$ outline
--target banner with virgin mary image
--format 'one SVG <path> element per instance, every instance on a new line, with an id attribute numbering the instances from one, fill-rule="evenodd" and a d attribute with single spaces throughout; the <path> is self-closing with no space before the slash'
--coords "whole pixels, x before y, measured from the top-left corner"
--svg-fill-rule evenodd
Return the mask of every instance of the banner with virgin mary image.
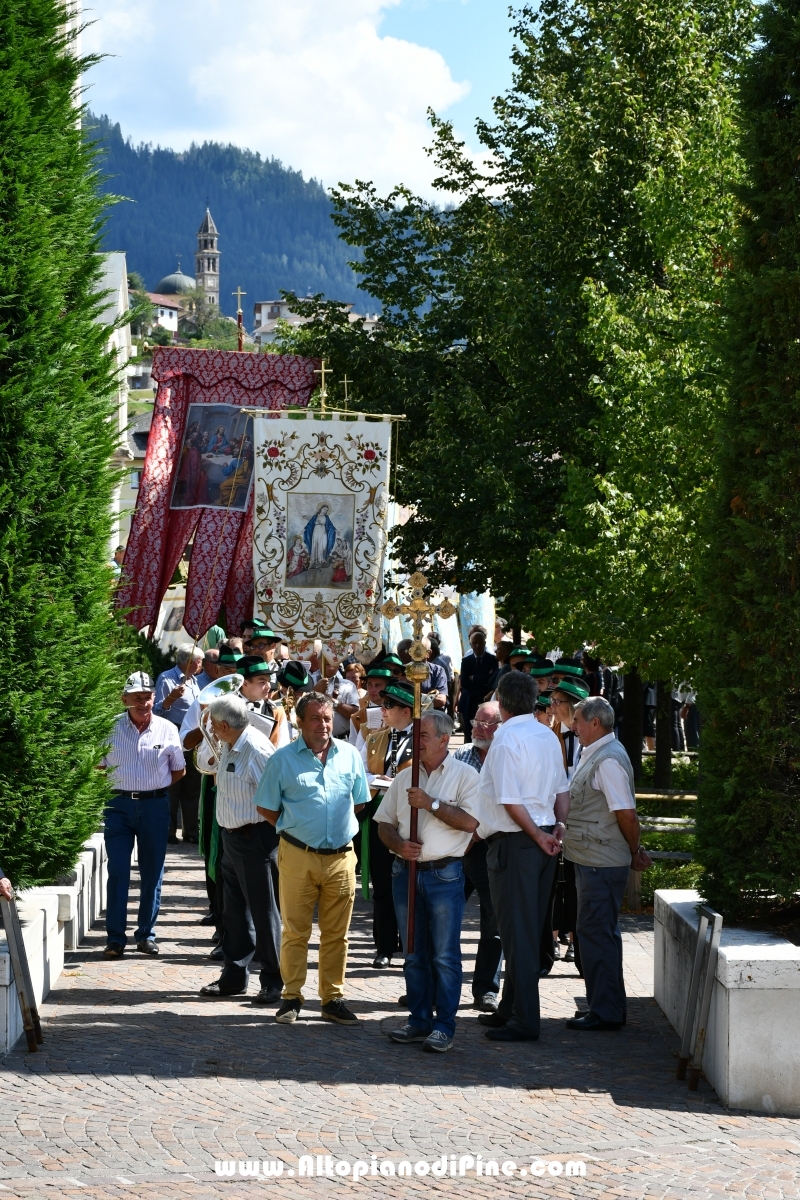
<path id="1" fill-rule="evenodd" d="M 364 656 L 373 656 L 380 644 L 383 564 L 388 534 L 391 421 L 387 418 L 370 418 L 309 410 L 285 414 L 254 413 L 255 474 L 254 545 L 255 611 L 300 654 L 317 638 L 337 653 L 349 647 Z"/>

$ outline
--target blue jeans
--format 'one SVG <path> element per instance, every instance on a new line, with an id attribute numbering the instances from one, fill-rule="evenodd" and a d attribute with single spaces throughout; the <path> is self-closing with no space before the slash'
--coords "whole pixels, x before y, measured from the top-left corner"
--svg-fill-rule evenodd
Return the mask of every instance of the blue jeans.
<path id="1" fill-rule="evenodd" d="M 106 926 L 108 941 L 124 947 L 126 943 L 127 911 L 132 852 L 135 838 L 138 844 L 138 862 L 140 877 L 140 897 L 137 928 L 134 935 L 134 942 L 150 940 L 159 910 L 170 817 L 169 797 L 165 789 L 164 797 L 135 800 L 126 794 L 113 795 L 104 812 L 104 837 L 108 858 L 108 874 Z"/>
<path id="2" fill-rule="evenodd" d="M 462 861 L 455 861 L 440 869 L 417 871 L 415 918 L 415 952 L 405 958 L 404 969 L 411 1025 L 428 1033 L 438 1029 L 452 1038 L 455 1030 L 455 1019 L 461 995 L 462 971 L 460 936 L 465 903 Z M 393 900 L 405 951 L 408 911 L 408 869 L 405 860 L 395 859 L 392 868 Z"/>

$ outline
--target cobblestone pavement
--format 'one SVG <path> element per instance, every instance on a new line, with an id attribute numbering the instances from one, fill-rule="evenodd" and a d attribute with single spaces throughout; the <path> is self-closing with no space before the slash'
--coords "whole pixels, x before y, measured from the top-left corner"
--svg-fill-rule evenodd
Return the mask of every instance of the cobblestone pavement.
<path id="1" fill-rule="evenodd" d="M 117 963 L 102 960 L 103 930 L 96 929 L 68 966 L 43 1008 L 46 1039 L 41 1053 L 27 1056 L 21 1046 L 4 1060 L 0 1077 L 0 1196 L 39 1197 L 221 1197 L 232 1200 L 265 1193 L 286 1197 L 374 1195 L 483 1197 L 492 1194 L 603 1198 L 798 1197 L 800 1121 L 725 1111 L 706 1083 L 694 1094 L 674 1079 L 677 1039 L 652 997 L 652 921 L 625 920 L 626 971 L 631 998 L 628 1027 L 620 1033 L 585 1036 L 567 1032 L 563 1023 L 583 991 L 573 968 L 561 963 L 542 985 L 543 1027 L 540 1042 L 498 1046 L 482 1038 L 468 985 L 477 938 L 477 907 L 469 904 L 464 936 L 466 980 L 455 1048 L 442 1057 L 390 1044 L 384 1034 L 401 1020 L 402 973 L 372 970 L 368 904 L 358 901 L 352 934 L 347 996 L 363 1021 L 356 1030 L 321 1021 L 314 972 L 310 974 L 303 1020 L 287 1028 L 244 999 L 201 1002 L 197 989 L 218 974 L 207 958 L 210 930 L 197 924 L 205 905 L 201 865 L 189 846 L 170 852 L 159 933 L 162 956 L 154 961 L 133 952 Z M 328 1164 L 363 1162 L 359 1170 L 377 1169 L 384 1160 L 434 1163 L 443 1154 L 517 1163 L 515 1177 L 480 1177 L 465 1163 L 465 1176 L 300 1177 L 299 1156 L 331 1156 Z M 529 1174 L 537 1158 L 545 1164 L 584 1161 L 586 1177 Z M 239 1164 L 267 1163 L 282 1177 L 240 1177 Z M 214 1160 L 235 1163 L 236 1177 L 218 1177 Z"/>

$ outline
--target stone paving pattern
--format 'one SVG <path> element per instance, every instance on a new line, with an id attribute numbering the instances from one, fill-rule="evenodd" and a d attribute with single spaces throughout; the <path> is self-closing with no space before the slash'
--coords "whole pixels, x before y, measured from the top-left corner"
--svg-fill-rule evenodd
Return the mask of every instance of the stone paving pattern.
<path id="1" fill-rule="evenodd" d="M 385 1032 L 401 1022 L 402 971 L 377 972 L 371 967 L 370 906 L 359 898 L 352 928 L 347 995 L 363 1022 L 356 1030 L 321 1021 L 313 968 L 301 1022 L 286 1028 L 242 997 L 220 1002 L 200 1000 L 197 988 L 218 976 L 217 966 L 207 960 L 211 931 L 197 923 L 206 906 L 201 864 L 192 847 L 170 847 L 158 936 L 162 954 L 156 961 L 129 951 L 120 963 L 102 960 L 103 932 L 98 926 L 75 954 L 43 1007 L 45 1042 L 38 1054 L 28 1055 L 22 1042 L 3 1062 L 0 1077 L 0 1196 L 57 1197 L 242 1198 L 265 1192 L 284 1198 L 366 1195 L 483 1197 L 491 1194 L 655 1200 L 713 1197 L 799 1197 L 800 1121 L 725 1110 L 705 1081 L 694 1095 L 674 1078 L 678 1039 L 652 998 L 652 918 L 624 918 L 626 976 L 631 997 L 628 1027 L 618 1034 L 570 1034 L 563 1023 L 583 993 L 575 969 L 561 962 L 542 984 L 543 1027 L 540 1042 L 505 1046 L 488 1043 L 472 1009 L 469 982 L 477 938 L 477 904 L 469 903 L 464 933 L 465 982 L 455 1048 L 443 1057 L 389 1044 Z M 584 1159 L 586 1178 L 367 1178 L 217 1178 L 214 1160 L 280 1159 L 290 1171 L 301 1154 L 332 1155 L 336 1159 L 436 1160 L 443 1152 L 514 1161 Z"/>

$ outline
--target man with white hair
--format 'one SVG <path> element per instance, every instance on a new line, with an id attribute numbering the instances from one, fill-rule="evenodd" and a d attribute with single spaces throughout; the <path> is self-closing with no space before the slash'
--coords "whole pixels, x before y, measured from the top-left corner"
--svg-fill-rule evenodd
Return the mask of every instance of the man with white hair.
<path id="1" fill-rule="evenodd" d="M 209 709 L 213 733 L 221 745 L 217 768 L 216 814 L 223 846 L 221 866 L 224 897 L 222 909 L 222 948 L 224 965 L 220 979 L 200 989 L 202 995 L 213 999 L 247 992 L 250 964 L 254 959 L 260 963 L 260 992 L 253 998 L 256 1004 L 278 1004 L 282 988 L 280 965 L 281 924 L 278 901 L 277 837 L 272 825 L 259 813 L 253 800 L 265 766 L 275 749 L 267 737 L 250 725 L 246 703 L 237 695 L 225 695 L 212 702 Z"/>
<path id="2" fill-rule="evenodd" d="M 576 926 L 589 1011 L 576 1013 L 566 1026 L 577 1031 L 616 1031 L 626 1023 L 626 998 L 623 974 L 623 950 L 618 917 L 630 870 L 645 870 L 652 862 L 640 843 L 640 826 L 637 814 L 633 770 L 626 750 L 614 735 L 615 713 L 609 702 L 600 696 L 582 700 L 575 709 L 574 728 L 583 747 L 580 762 L 570 780 L 568 813 L 563 843 L 564 858 L 574 863 L 578 903 Z"/>
<path id="3" fill-rule="evenodd" d="M 462 982 L 461 929 L 465 901 L 463 857 L 479 824 L 478 777 L 474 770 L 448 753 L 454 723 L 447 713 L 432 711 L 421 719 L 420 787 L 411 787 L 411 770 L 400 771 L 393 779 L 374 818 L 383 844 L 397 857 L 392 870 L 394 903 L 405 949 L 408 917 L 408 861 L 417 862 L 413 953 L 407 953 L 404 968 L 410 1018 L 404 1026 L 389 1033 L 390 1040 L 402 1044 L 419 1042 L 426 1051 L 445 1052 L 452 1047 Z M 411 810 L 419 810 L 418 840 L 410 841 Z"/>
<path id="4" fill-rule="evenodd" d="M 153 712 L 158 716 L 167 719 L 179 730 L 186 714 L 201 689 L 197 681 L 203 667 L 203 650 L 187 642 L 178 647 L 175 657 L 177 665 L 158 675 Z M 187 760 L 186 774 L 170 790 L 170 816 L 169 843 L 177 842 L 177 821 L 180 808 L 184 842 L 198 843 L 198 819 L 201 778 L 190 756 Z"/>

